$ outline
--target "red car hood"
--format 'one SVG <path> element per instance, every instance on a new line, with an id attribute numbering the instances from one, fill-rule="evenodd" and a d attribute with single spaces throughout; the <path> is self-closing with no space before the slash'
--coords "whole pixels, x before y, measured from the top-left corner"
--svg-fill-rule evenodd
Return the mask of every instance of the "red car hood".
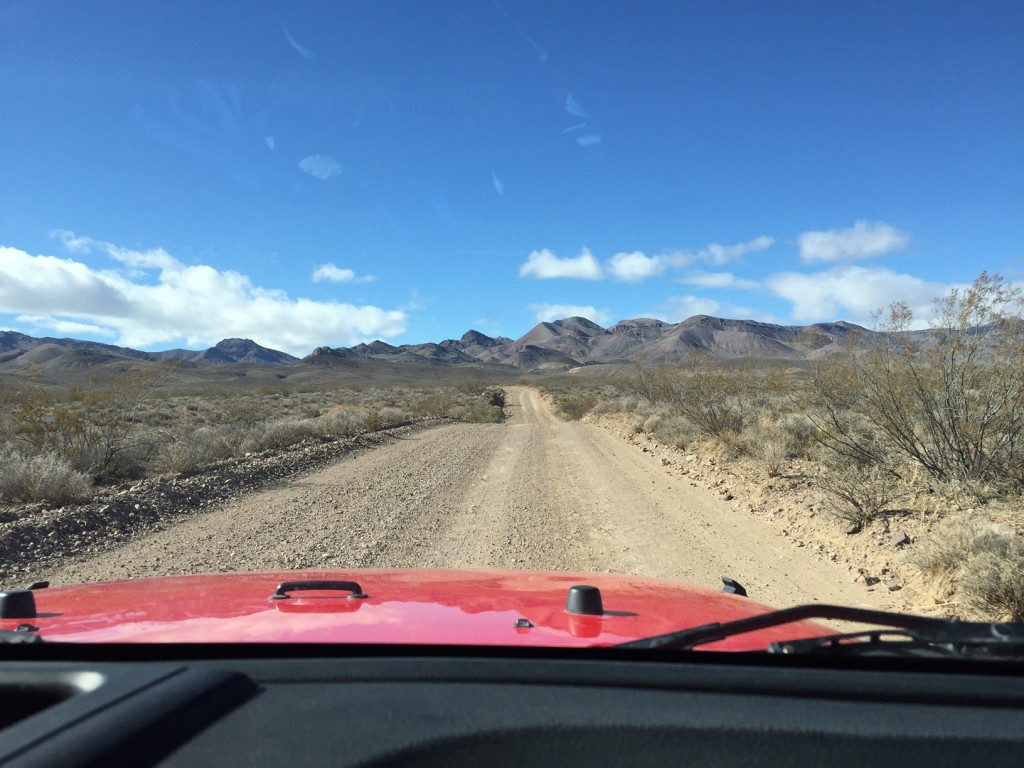
<path id="1" fill-rule="evenodd" d="M 730 621 L 775 610 L 745 598 L 700 587 L 648 578 L 554 572 L 392 569 L 386 570 L 322 570 L 244 573 L 138 579 L 35 590 L 37 618 L 0 621 L 0 630 L 31 622 L 45 640 L 97 643 L 116 642 L 282 642 L 558 646 L 605 646 L 709 623 Z M 734 637 L 701 647 L 710 650 L 761 650 L 773 641 L 832 634 L 831 630 L 807 621 Z M 346 592 L 297 591 L 288 599 L 269 599 L 279 583 L 306 580 L 356 581 L 368 597 L 354 600 Z M 592 585 L 602 590 L 604 616 L 571 615 L 565 611 L 568 588 L 574 585 Z"/>

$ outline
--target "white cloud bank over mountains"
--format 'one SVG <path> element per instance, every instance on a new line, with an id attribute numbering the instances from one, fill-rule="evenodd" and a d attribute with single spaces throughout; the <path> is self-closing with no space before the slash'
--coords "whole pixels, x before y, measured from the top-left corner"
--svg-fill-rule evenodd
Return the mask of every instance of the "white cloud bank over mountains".
<path id="1" fill-rule="evenodd" d="M 543 304 L 531 304 L 528 309 L 534 313 L 538 322 L 549 322 L 570 317 L 584 317 L 602 326 L 613 319 L 608 313 L 597 309 L 592 306 L 584 306 L 565 304 Z"/>
<path id="2" fill-rule="evenodd" d="M 903 301 L 914 311 L 916 328 L 925 328 L 933 310 L 932 299 L 948 293 L 954 286 L 925 280 L 879 267 L 846 266 L 811 274 L 784 272 L 771 275 L 764 281 L 764 286 L 770 293 L 791 303 L 793 320 L 816 322 L 823 319 L 848 319 L 861 324 L 869 321 L 871 313 L 895 301 Z"/>
<path id="3" fill-rule="evenodd" d="M 113 270 L 95 269 L 79 261 L 43 255 L 34 256 L 15 248 L 0 246 L 0 312 L 21 314 L 20 320 L 59 333 L 91 333 L 112 337 L 121 345 L 142 348 L 184 340 L 189 347 L 207 346 L 227 337 L 248 337 L 263 345 L 298 355 L 308 354 L 313 347 L 324 344 L 349 344 L 374 338 L 388 338 L 404 332 L 407 318 L 404 312 L 350 304 L 289 298 L 284 291 L 255 286 L 246 275 L 205 265 L 185 265 L 162 249 L 135 251 L 61 231 L 54 233 L 72 253 L 104 252 L 128 269 Z"/>

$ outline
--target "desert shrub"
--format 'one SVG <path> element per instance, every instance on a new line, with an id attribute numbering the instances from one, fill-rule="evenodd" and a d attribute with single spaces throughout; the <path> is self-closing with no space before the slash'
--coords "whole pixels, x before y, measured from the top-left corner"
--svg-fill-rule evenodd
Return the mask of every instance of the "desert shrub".
<path id="1" fill-rule="evenodd" d="M 960 579 L 958 591 L 962 594 L 967 605 L 980 613 L 1006 617 L 1017 622 L 1024 620 L 1024 548 L 1018 536 L 1008 536 L 991 531 L 974 539 L 971 555 Z"/>
<path id="2" fill-rule="evenodd" d="M 456 406 L 456 399 L 454 391 L 449 388 L 439 388 L 428 393 L 413 403 L 413 410 L 419 414 L 431 418 L 443 418 L 449 416 L 451 411 Z"/>
<path id="3" fill-rule="evenodd" d="M 622 407 L 620 399 L 603 397 L 599 399 L 597 403 L 591 411 L 593 414 L 609 414 L 618 413 L 624 410 Z"/>
<path id="4" fill-rule="evenodd" d="M 42 391 L 29 391 L 22 396 L 13 414 L 18 439 L 35 453 L 58 455 L 74 470 L 105 480 L 136 475 L 157 449 L 157 442 L 151 434 L 141 433 L 137 428 L 145 401 L 151 394 L 168 365 L 143 373 L 135 369 L 124 375 L 110 375 L 105 386 L 86 390 L 76 386 L 59 395 Z"/>
<path id="5" fill-rule="evenodd" d="M 500 423 L 505 418 L 503 409 L 492 405 L 482 399 L 474 399 L 470 403 L 456 406 L 452 410 L 450 415 L 454 418 L 473 423 Z"/>
<path id="6" fill-rule="evenodd" d="M 323 437 L 349 437 L 359 434 L 364 428 L 364 419 L 357 413 L 348 409 L 342 409 L 323 414 L 316 420 L 316 426 Z"/>
<path id="7" fill-rule="evenodd" d="M 829 510 L 839 518 L 852 524 L 859 530 L 880 516 L 891 507 L 893 503 L 906 496 L 907 492 L 900 484 L 893 463 L 887 460 L 873 463 L 861 463 L 831 452 L 824 452 L 822 456 L 823 471 L 815 479 L 816 486 L 824 492 Z"/>
<path id="8" fill-rule="evenodd" d="M 0 500 L 7 502 L 33 502 L 42 501 L 65 502 L 85 497 L 89 492 L 91 483 L 86 475 L 73 469 L 65 459 L 52 453 L 37 453 L 33 455 L 25 455 L 8 447 L 0 455 Z"/>
<path id="9" fill-rule="evenodd" d="M 569 421 L 579 421 L 597 405 L 597 399 L 594 395 L 587 393 L 567 393 L 554 395 L 555 405 L 562 417 Z"/>
<path id="10" fill-rule="evenodd" d="M 916 566 L 927 576 L 946 585 L 959 595 L 965 607 L 985 616 L 1000 618 L 1007 617 L 1014 621 L 1024 621 L 1024 545 L 1020 537 L 980 519 L 959 519 L 947 522 L 916 542 L 906 555 L 907 561 Z"/>
<path id="11" fill-rule="evenodd" d="M 386 423 L 384 418 L 380 409 L 374 407 L 369 410 L 364 417 L 363 423 L 365 430 L 372 432 L 382 430 Z"/>
<path id="12" fill-rule="evenodd" d="M 240 450 L 244 437 L 240 431 L 224 428 L 201 427 L 174 437 L 163 446 L 152 463 L 152 470 L 162 474 L 175 474 L 197 469 L 237 454 Z"/>
<path id="13" fill-rule="evenodd" d="M 778 477 L 783 473 L 792 452 L 790 436 L 780 428 L 774 426 L 755 430 L 748 430 L 747 434 L 750 445 L 750 452 L 757 463 L 770 478 Z"/>
<path id="14" fill-rule="evenodd" d="M 729 433 L 739 434 L 771 398 L 781 390 L 781 372 L 758 370 L 751 365 L 729 366 L 705 353 L 693 353 L 677 366 L 648 367 L 637 364 L 632 377 L 624 384 L 630 393 L 656 407 L 664 407 L 684 417 L 705 435 L 716 437 Z"/>
<path id="15" fill-rule="evenodd" d="M 787 458 L 795 459 L 808 457 L 816 445 L 817 428 L 805 415 L 797 413 L 788 413 L 780 416 L 774 426 L 785 435 Z"/>
<path id="16" fill-rule="evenodd" d="M 699 447 L 699 452 L 703 454 L 712 454 L 728 459 L 737 459 L 750 454 L 751 448 L 749 440 L 745 434 L 729 431 L 725 431 L 718 435 L 709 438 Z"/>
<path id="17" fill-rule="evenodd" d="M 312 419 L 284 418 L 267 422 L 260 427 L 250 430 L 242 446 L 242 452 L 254 452 L 269 449 L 281 449 L 295 444 L 312 437 L 319 437 L 321 434 Z"/>
<path id="18" fill-rule="evenodd" d="M 985 482 L 1011 490 L 1024 484 L 1024 315 L 1019 288 L 1004 285 L 1001 276 L 982 273 L 967 290 L 956 290 L 936 299 L 932 325 L 936 333 L 936 343 L 917 347 L 909 331 L 915 318 L 907 305 L 898 301 L 876 316 L 878 334 L 871 337 L 867 353 L 840 357 L 819 368 L 811 392 L 811 415 L 826 441 L 851 456 L 863 452 L 856 430 L 865 421 L 886 445 L 921 466 L 939 481 Z"/>
<path id="19" fill-rule="evenodd" d="M 684 450 L 697 438 L 698 434 L 694 427 L 686 419 L 678 417 L 667 417 L 659 420 L 656 426 L 654 434 L 656 439 L 663 444 L 671 445 Z"/>
<path id="20" fill-rule="evenodd" d="M 409 421 L 412 415 L 410 412 L 403 408 L 391 406 L 386 406 L 380 410 L 380 417 L 384 428 Z"/>

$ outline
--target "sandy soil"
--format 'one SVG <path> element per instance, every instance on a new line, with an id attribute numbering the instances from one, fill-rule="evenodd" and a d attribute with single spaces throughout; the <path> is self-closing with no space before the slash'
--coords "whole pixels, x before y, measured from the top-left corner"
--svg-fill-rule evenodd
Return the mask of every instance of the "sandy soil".
<path id="1" fill-rule="evenodd" d="M 542 569 L 609 572 L 661 577 L 721 588 L 720 576 L 736 578 L 757 601 L 780 606 L 816 601 L 889 608 L 889 598 L 850 582 L 848 567 L 807 557 L 765 522 L 723 500 L 722 495 L 666 472 L 659 459 L 599 425 L 558 421 L 535 389 L 510 387 L 510 418 L 505 425 L 448 425 L 422 431 L 267 491 L 255 493 L 98 556 L 66 564 L 46 576 L 56 585 L 96 580 L 187 573 L 314 567 L 442 567 Z"/>

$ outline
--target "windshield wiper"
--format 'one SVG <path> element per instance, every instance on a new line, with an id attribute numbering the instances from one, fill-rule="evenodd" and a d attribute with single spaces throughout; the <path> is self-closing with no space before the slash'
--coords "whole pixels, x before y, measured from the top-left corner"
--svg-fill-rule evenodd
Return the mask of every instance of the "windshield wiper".
<path id="1" fill-rule="evenodd" d="M 785 609 L 731 622 L 710 624 L 621 644 L 612 647 L 627 649 L 691 650 L 697 646 L 722 640 L 729 637 L 809 619 L 832 619 L 899 628 L 895 630 L 872 630 L 856 633 L 772 643 L 767 652 L 791 654 L 908 654 L 912 655 L 1013 657 L 1024 653 L 1024 624 L 965 622 L 832 605 L 812 604 Z M 894 635 L 900 640 L 884 640 Z"/>
<path id="2" fill-rule="evenodd" d="M 28 644 L 43 643 L 42 638 L 30 630 L 20 628 L 17 630 L 6 630 L 0 629 L 0 644 Z"/>

